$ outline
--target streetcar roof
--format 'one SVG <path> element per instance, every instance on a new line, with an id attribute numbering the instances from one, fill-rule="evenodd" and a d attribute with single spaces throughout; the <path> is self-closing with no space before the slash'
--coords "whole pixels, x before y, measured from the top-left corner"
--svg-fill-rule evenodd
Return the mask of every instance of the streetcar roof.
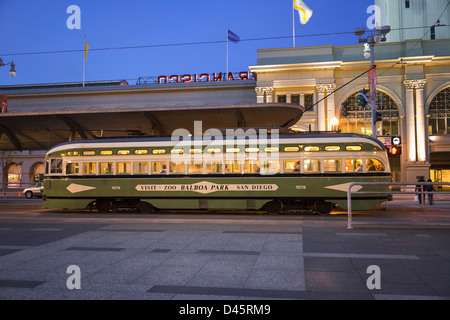
<path id="1" fill-rule="evenodd" d="M 181 142 L 181 140 L 172 140 L 172 136 L 159 136 L 155 137 L 143 137 L 121 138 L 109 138 L 78 140 L 62 143 L 50 149 L 46 154 L 72 149 L 99 148 L 117 148 L 162 147 L 171 147 L 175 146 Z M 382 150 L 386 150 L 384 144 L 379 140 L 369 136 L 365 135 L 350 133 L 295 133 L 293 134 L 280 134 L 278 137 L 278 144 L 304 144 L 325 143 L 330 144 L 334 143 L 347 144 L 368 143 Z M 261 139 L 271 145 L 271 139 L 276 139 L 270 134 L 251 136 L 252 138 Z M 222 139 L 211 140 L 211 139 L 203 135 L 202 145 L 209 145 L 213 142 L 227 141 L 226 137 Z M 238 141 L 249 139 L 249 135 L 236 135 L 232 137 Z M 196 141 L 194 136 L 183 136 L 183 141 L 189 143 L 189 140 L 193 142 Z"/>

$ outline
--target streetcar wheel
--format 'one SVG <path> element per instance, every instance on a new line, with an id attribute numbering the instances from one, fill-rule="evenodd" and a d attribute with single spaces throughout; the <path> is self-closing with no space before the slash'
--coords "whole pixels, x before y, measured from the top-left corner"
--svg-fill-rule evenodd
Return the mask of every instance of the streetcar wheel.
<path id="1" fill-rule="evenodd" d="M 32 191 L 27 191 L 25 194 L 26 198 L 30 199 L 33 198 L 33 194 Z"/>
<path id="2" fill-rule="evenodd" d="M 319 200 L 314 203 L 314 211 L 319 214 L 322 215 L 326 215 L 330 214 L 334 206 L 335 205 L 329 202 L 326 202 L 322 200 Z"/>
<path id="3" fill-rule="evenodd" d="M 269 214 L 274 215 L 280 214 L 282 211 L 284 206 L 282 201 L 277 199 L 278 200 L 273 200 L 265 204 L 264 208 Z"/>
<path id="4" fill-rule="evenodd" d="M 155 212 L 155 207 L 151 204 L 147 202 L 140 201 L 137 206 L 138 211 L 141 213 L 151 213 Z"/>
<path id="5" fill-rule="evenodd" d="M 99 212 L 104 213 L 108 213 L 112 211 L 112 209 L 113 205 L 111 200 L 99 200 L 97 201 L 96 202 L 96 207 L 98 211 Z"/>

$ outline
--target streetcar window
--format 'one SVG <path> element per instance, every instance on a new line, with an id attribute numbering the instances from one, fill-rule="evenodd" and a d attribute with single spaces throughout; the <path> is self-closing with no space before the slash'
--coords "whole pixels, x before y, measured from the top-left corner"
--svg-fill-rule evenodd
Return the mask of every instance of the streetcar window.
<path id="1" fill-rule="evenodd" d="M 78 156 L 79 152 L 78 154 L 78 151 L 69 151 L 68 153 L 67 151 L 67 156 Z"/>
<path id="2" fill-rule="evenodd" d="M 285 146 L 284 151 L 289 152 L 297 152 L 299 151 L 299 147 L 286 147 Z"/>
<path id="3" fill-rule="evenodd" d="M 202 153 L 202 149 L 191 149 L 189 151 L 191 154 L 195 154 L 193 153 L 197 154 Z"/>
<path id="4" fill-rule="evenodd" d="M 96 163 L 83 163 L 82 170 L 82 174 L 87 175 L 96 174 Z"/>
<path id="5" fill-rule="evenodd" d="M 117 162 L 116 165 L 116 174 L 131 174 L 131 163 L 129 162 Z"/>
<path id="6" fill-rule="evenodd" d="M 189 164 L 188 162 L 188 166 L 187 170 L 188 174 L 202 174 L 203 172 L 203 164 L 201 163 L 190 162 Z"/>
<path id="7" fill-rule="evenodd" d="M 184 162 L 180 161 L 174 162 L 175 161 L 171 161 L 169 164 L 170 171 L 171 175 L 173 173 L 177 174 L 178 173 L 184 174 L 185 172 L 185 167 Z"/>
<path id="8" fill-rule="evenodd" d="M 77 163 L 66 163 L 66 174 L 69 175 L 74 174 L 78 174 L 79 172 L 79 164 Z"/>
<path id="9" fill-rule="evenodd" d="M 235 160 L 231 161 L 225 161 L 225 172 L 228 173 L 241 173 L 241 164 L 239 161 Z"/>
<path id="10" fill-rule="evenodd" d="M 112 155 L 113 153 L 113 151 L 111 150 L 102 150 L 101 152 L 100 150 L 100 155 Z"/>
<path id="11" fill-rule="evenodd" d="M 148 150 L 136 150 L 133 152 L 137 155 L 144 155 L 148 154 Z"/>
<path id="12" fill-rule="evenodd" d="M 304 151 L 307 152 L 315 152 L 320 150 L 320 147 L 316 146 L 308 146 L 304 148 Z"/>
<path id="13" fill-rule="evenodd" d="M 101 162 L 103 163 L 99 163 L 99 174 L 113 174 L 113 162 Z"/>
<path id="14" fill-rule="evenodd" d="M 342 163 L 340 159 L 328 159 L 324 160 L 324 171 L 327 172 L 341 172 L 341 163 Z"/>
<path id="15" fill-rule="evenodd" d="M 245 152 L 250 153 L 255 153 L 259 152 L 259 148 L 249 147 L 250 148 L 245 148 Z"/>
<path id="16" fill-rule="evenodd" d="M 362 147 L 360 146 L 346 146 L 346 150 L 349 151 L 361 151 Z"/>
<path id="17" fill-rule="evenodd" d="M 342 148 L 339 146 L 326 146 L 325 149 L 327 151 L 338 151 Z"/>
<path id="18" fill-rule="evenodd" d="M 346 159 L 345 162 L 345 171 L 348 172 L 362 172 L 363 170 L 362 163 L 362 159 Z"/>
<path id="19" fill-rule="evenodd" d="M 300 161 L 298 160 L 284 160 L 284 172 L 291 173 L 299 173 L 300 171 Z"/>
<path id="20" fill-rule="evenodd" d="M 321 171 L 320 166 L 320 160 L 317 159 L 313 160 L 307 159 L 309 160 L 304 160 L 303 168 L 305 173 L 312 173 L 319 172 Z"/>
<path id="21" fill-rule="evenodd" d="M 206 173 L 222 173 L 222 162 L 216 161 L 207 161 L 206 164 Z"/>
<path id="22" fill-rule="evenodd" d="M 148 162 L 134 162 L 133 166 L 133 170 L 134 174 L 147 174 L 149 173 L 148 168 Z"/>
<path id="23" fill-rule="evenodd" d="M 62 173 L 62 159 L 51 159 L 50 162 L 50 174 L 53 174 Z"/>
<path id="24" fill-rule="evenodd" d="M 119 155 L 126 155 L 130 154 L 130 150 L 118 150 L 117 153 Z"/>
<path id="25" fill-rule="evenodd" d="M 366 159 L 366 167 L 368 172 L 381 172 L 385 170 L 384 166 L 379 160 L 373 159 Z"/>
<path id="26" fill-rule="evenodd" d="M 277 147 L 266 147 L 265 150 L 265 152 L 279 152 L 279 148 Z"/>
<path id="27" fill-rule="evenodd" d="M 155 149 L 151 152 L 154 154 L 165 154 L 166 152 L 166 150 L 164 149 Z"/>
<path id="28" fill-rule="evenodd" d="M 260 162 L 256 160 L 246 160 L 245 163 L 244 168 L 244 172 L 247 173 L 259 173 L 260 171 Z"/>
<path id="29" fill-rule="evenodd" d="M 173 154 L 183 154 L 184 152 L 184 150 L 182 149 L 172 149 L 171 152 Z"/>
<path id="30" fill-rule="evenodd" d="M 263 169 L 262 173 L 265 174 L 274 174 L 279 172 L 280 170 L 280 162 L 277 160 L 265 160 L 263 165 Z"/>
<path id="31" fill-rule="evenodd" d="M 83 155 L 89 156 L 90 155 L 95 155 L 96 154 L 95 151 L 83 151 Z"/>
<path id="32" fill-rule="evenodd" d="M 240 151 L 240 148 L 226 148 L 226 152 L 231 153 L 236 153 Z"/>
<path id="33" fill-rule="evenodd" d="M 162 173 L 160 174 L 164 174 L 167 173 L 166 162 L 162 162 L 158 161 L 159 162 L 152 162 L 152 173 L 157 174 Z"/>

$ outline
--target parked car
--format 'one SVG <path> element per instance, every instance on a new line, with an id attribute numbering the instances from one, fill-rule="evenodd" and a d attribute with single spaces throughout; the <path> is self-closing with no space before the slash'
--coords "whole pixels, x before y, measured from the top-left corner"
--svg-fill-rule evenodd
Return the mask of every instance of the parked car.
<path id="1" fill-rule="evenodd" d="M 42 193 L 43 185 L 42 183 L 39 183 L 32 187 L 25 188 L 22 193 L 24 194 L 26 198 L 30 199 L 34 197 L 42 197 Z"/>

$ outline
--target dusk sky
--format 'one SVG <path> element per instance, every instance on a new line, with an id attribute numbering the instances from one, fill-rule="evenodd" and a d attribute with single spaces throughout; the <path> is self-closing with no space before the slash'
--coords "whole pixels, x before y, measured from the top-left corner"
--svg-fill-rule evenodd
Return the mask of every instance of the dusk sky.
<path id="1" fill-rule="evenodd" d="M 173 1 L 137 0 L 120 1 L 114 0 L 0 0 L 0 56 L 6 64 L 13 60 L 16 66 L 17 75 L 13 79 L 9 74 L 9 66 L 0 67 L 0 85 L 71 82 L 81 82 L 83 78 L 84 36 L 90 47 L 86 63 L 86 81 L 109 80 L 126 80 L 133 86 L 139 77 L 223 72 L 226 68 L 226 32 L 227 26 L 242 39 L 238 44 L 229 42 L 229 71 L 248 71 L 248 66 L 257 64 L 257 49 L 292 47 L 293 0 L 230 0 L 226 1 L 210 0 Z M 355 28 L 365 26 L 370 14 L 365 12 L 374 0 L 303 0 L 314 12 L 307 25 L 301 25 L 297 12 L 295 12 L 296 46 L 335 45 L 348 45 L 357 44 L 357 38 L 352 34 Z M 67 20 L 71 20 L 72 13 L 67 13 L 67 8 L 73 4 L 80 8 L 80 29 L 68 29 Z"/>

